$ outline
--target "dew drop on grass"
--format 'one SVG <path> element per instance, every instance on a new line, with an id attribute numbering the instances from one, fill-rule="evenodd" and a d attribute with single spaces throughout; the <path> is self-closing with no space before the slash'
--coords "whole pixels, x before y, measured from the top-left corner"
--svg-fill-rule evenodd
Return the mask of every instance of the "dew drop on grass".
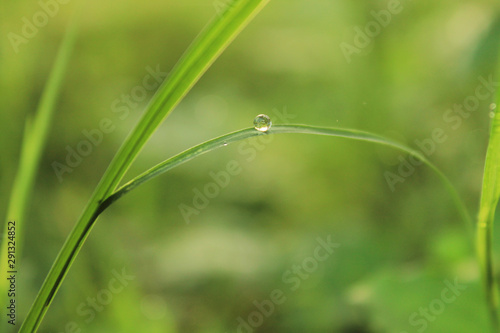
<path id="1" fill-rule="evenodd" d="M 489 116 L 490 118 L 494 118 L 495 116 L 495 110 L 497 107 L 498 106 L 494 103 L 492 103 L 489 105 L 490 113 L 489 111 Z"/>
<path id="2" fill-rule="evenodd" d="M 264 114 L 258 114 L 260 115 L 256 116 L 253 123 L 254 123 L 254 128 L 259 131 L 262 132 L 266 132 L 271 128 L 272 124 L 270 117 Z"/>
<path id="3" fill-rule="evenodd" d="M 228 143 L 224 142 L 223 145 L 224 146 L 228 146 Z"/>

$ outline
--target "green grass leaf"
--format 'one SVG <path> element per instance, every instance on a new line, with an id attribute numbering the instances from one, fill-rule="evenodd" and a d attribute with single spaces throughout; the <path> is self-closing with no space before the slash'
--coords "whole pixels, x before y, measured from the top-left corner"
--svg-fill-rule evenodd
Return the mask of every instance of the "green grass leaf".
<path id="1" fill-rule="evenodd" d="M 112 193 L 142 148 L 160 124 L 183 98 L 217 58 L 263 7 L 267 4 L 269 0 L 236 0 L 222 12 L 214 18 L 195 40 L 171 72 L 168 78 L 159 88 L 149 103 L 143 116 L 124 142 L 111 162 L 96 188 L 92 196 L 74 228 L 66 240 L 47 276 L 19 332 L 35 332 L 39 326 L 45 314 L 76 256 L 90 232 L 96 219 L 96 214 L 102 201 Z"/>
<path id="2" fill-rule="evenodd" d="M 60 46 L 37 108 L 33 119 L 28 117 L 26 121 L 17 172 L 15 176 L 8 206 L 0 253 L 0 269 L 2 276 L 0 280 L 0 304 L 4 304 L 3 300 L 7 294 L 8 282 L 6 278 L 7 271 L 11 269 L 7 267 L 8 228 L 7 221 L 16 221 L 16 255 L 19 259 L 22 250 L 26 208 L 31 196 L 42 155 L 47 141 L 63 81 L 76 39 L 77 31 L 77 20 L 72 20 Z"/>
<path id="3" fill-rule="evenodd" d="M 205 142 L 184 151 L 151 168 L 128 182 L 116 190 L 101 203 L 89 222 L 93 223 L 103 211 L 127 193 L 144 183 L 174 168 L 205 154 L 228 145 L 260 135 L 289 134 L 305 134 L 320 135 L 344 138 L 370 142 L 394 148 L 415 157 L 420 160 L 433 170 L 449 192 L 460 216 L 465 224 L 470 226 L 472 222 L 461 199 L 455 189 L 445 175 L 421 153 L 402 144 L 379 135 L 361 131 L 348 129 L 318 127 L 303 125 L 277 125 L 265 133 L 259 132 L 253 128 L 249 128 L 230 133 Z M 69 265 L 65 265 L 60 257 L 54 265 L 62 265 L 64 275 L 69 269 Z"/>
<path id="4" fill-rule="evenodd" d="M 433 170 L 438 177 L 443 183 L 453 200 L 459 214 L 465 225 L 469 227 L 473 224 L 468 213 L 455 188 L 444 174 L 431 162 L 421 153 L 395 141 L 376 134 L 350 129 L 319 127 L 304 125 L 276 125 L 265 133 L 260 132 L 252 128 L 245 129 L 230 133 L 213 139 L 193 147 L 170 158 L 146 171 L 128 182 L 118 189 L 104 201 L 98 210 L 99 214 L 103 211 L 110 205 L 124 195 L 140 185 L 172 169 L 201 155 L 230 144 L 236 142 L 260 135 L 285 134 L 307 134 L 331 136 L 371 142 L 391 147 L 413 156 L 420 160 Z"/>
<path id="5" fill-rule="evenodd" d="M 102 201 L 91 218 L 90 223 L 95 222 L 99 215 L 112 204 L 129 192 L 146 182 L 170 170 L 202 155 L 236 142 L 244 140 L 261 135 L 288 134 L 305 134 L 320 135 L 344 138 L 375 143 L 382 145 L 391 147 L 413 156 L 420 160 L 433 170 L 449 192 L 453 200 L 459 214 L 465 224 L 469 225 L 472 223 L 464 205 L 455 189 L 445 175 L 421 153 L 402 144 L 379 135 L 361 131 L 348 129 L 318 127 L 303 125 L 277 125 L 265 133 L 259 132 L 253 128 L 249 128 L 230 133 L 205 142 L 184 151 L 151 168 L 123 185 Z M 69 269 L 69 265 L 65 265 L 63 260 L 60 256 L 54 265 L 62 267 L 62 274 L 66 274 Z M 76 251 L 76 243 L 71 250 Z M 61 281 L 53 287 L 57 288 Z"/>
<path id="6" fill-rule="evenodd" d="M 490 135 L 485 163 L 481 196 L 477 225 L 477 254 L 486 294 L 488 308 L 490 313 L 495 332 L 499 332 L 500 328 L 498 320 L 498 297 L 497 284 L 495 280 L 495 274 L 493 262 L 493 251 L 492 247 L 493 227 L 496 207 L 500 197 L 500 115 L 497 107 L 494 111 L 495 116 L 491 124 Z M 500 99 L 497 95 L 497 103 L 500 103 Z"/>

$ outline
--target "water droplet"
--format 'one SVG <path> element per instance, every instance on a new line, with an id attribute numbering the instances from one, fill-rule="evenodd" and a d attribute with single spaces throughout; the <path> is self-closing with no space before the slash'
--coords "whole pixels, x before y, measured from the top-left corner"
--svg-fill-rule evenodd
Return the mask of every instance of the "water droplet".
<path id="1" fill-rule="evenodd" d="M 271 128 L 272 124 L 270 117 L 264 114 L 259 114 L 254 120 L 254 128 L 259 131 L 262 132 L 266 132 Z"/>
<path id="2" fill-rule="evenodd" d="M 227 146 L 229 145 L 225 142 L 224 141 L 223 146 Z"/>
<path id="3" fill-rule="evenodd" d="M 491 103 L 489 107 L 491 111 L 492 110 L 495 110 L 497 106 L 495 103 Z"/>
<path id="4" fill-rule="evenodd" d="M 496 117 L 495 116 L 495 111 L 494 113 L 493 111 L 489 113 L 489 117 L 492 118 Z"/>

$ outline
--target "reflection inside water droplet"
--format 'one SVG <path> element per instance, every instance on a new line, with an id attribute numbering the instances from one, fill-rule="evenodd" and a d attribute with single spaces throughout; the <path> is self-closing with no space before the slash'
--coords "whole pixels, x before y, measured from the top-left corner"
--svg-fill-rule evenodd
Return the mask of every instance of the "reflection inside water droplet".
<path id="1" fill-rule="evenodd" d="M 271 128 L 272 124 L 270 117 L 264 114 L 259 114 L 254 120 L 254 128 L 259 131 L 262 132 L 266 132 Z"/>

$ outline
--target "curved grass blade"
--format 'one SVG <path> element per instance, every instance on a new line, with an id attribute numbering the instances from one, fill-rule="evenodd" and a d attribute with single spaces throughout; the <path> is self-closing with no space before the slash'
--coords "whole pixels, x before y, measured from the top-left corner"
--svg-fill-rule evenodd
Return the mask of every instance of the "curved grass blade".
<path id="1" fill-rule="evenodd" d="M 498 316 L 498 293 L 493 262 L 493 252 L 492 245 L 495 211 L 500 198 L 500 115 L 497 107 L 494 111 L 494 117 L 491 123 L 490 135 L 485 163 L 480 204 L 478 216 L 476 237 L 477 243 L 477 254 L 486 294 L 486 300 L 494 331 L 500 333 L 500 326 Z M 500 102 L 500 95 L 497 91 L 497 106 Z"/>
<path id="2" fill-rule="evenodd" d="M 16 233 L 15 232 L 16 255 L 19 259 L 22 250 L 26 208 L 34 185 L 42 154 L 45 147 L 60 93 L 69 60 L 75 44 L 77 32 L 77 20 L 74 16 L 62 41 L 35 113 L 34 118 L 28 118 L 25 125 L 18 168 L 14 181 L 8 206 L 0 253 L 0 270 L 2 278 L 0 278 L 0 304 L 4 304 L 3 300 L 7 294 L 8 282 L 5 275 L 12 269 L 8 268 L 8 225 L 8 221 L 15 221 Z"/>
<path id="3" fill-rule="evenodd" d="M 100 203 L 112 193 L 144 145 L 160 124 L 183 98 L 217 58 L 265 5 L 270 0 L 239 0 L 234 2 L 219 15 L 214 18 L 195 40 L 188 49 L 152 98 L 143 116 L 124 142 L 106 170 L 78 221 L 65 242 L 47 276 L 19 332 L 36 332 L 46 312 L 75 258 L 91 230 L 96 219 L 96 213 L 99 208 Z"/>
<path id="4" fill-rule="evenodd" d="M 124 195 L 140 185 L 162 174 L 195 158 L 219 148 L 223 147 L 236 142 L 260 135 L 282 134 L 286 133 L 322 135 L 345 138 L 376 143 L 394 148 L 418 158 L 435 172 L 448 190 L 464 223 L 468 225 L 472 223 L 465 207 L 454 187 L 442 172 L 420 153 L 397 142 L 372 133 L 348 129 L 316 127 L 304 125 L 277 125 L 265 133 L 259 132 L 252 128 L 245 129 L 230 133 L 205 142 L 182 152 L 157 165 L 138 176 L 122 186 L 102 202 L 91 217 L 90 220 L 91 225 L 105 209 Z M 62 274 L 66 274 L 70 267 L 59 257 L 54 265 L 62 268 Z M 58 288 L 61 282 L 60 279 L 54 288 Z M 76 251 L 77 244 L 74 244 L 72 251 Z"/>
<path id="5" fill-rule="evenodd" d="M 438 168 L 419 152 L 408 147 L 400 143 L 372 133 L 349 129 L 317 127 L 305 125 L 277 125 L 265 133 L 259 132 L 252 128 L 245 129 L 224 135 L 195 146 L 174 156 L 146 171 L 125 184 L 117 190 L 103 202 L 99 209 L 99 213 L 105 210 L 110 205 L 124 195 L 145 182 L 162 174 L 201 155 L 235 142 L 261 135 L 281 134 L 286 133 L 322 135 L 345 138 L 376 143 L 394 148 L 418 158 L 435 172 L 443 183 L 451 195 L 455 205 L 461 218 L 468 228 L 472 226 L 472 221 L 467 211 L 456 190 L 448 179 Z"/>

